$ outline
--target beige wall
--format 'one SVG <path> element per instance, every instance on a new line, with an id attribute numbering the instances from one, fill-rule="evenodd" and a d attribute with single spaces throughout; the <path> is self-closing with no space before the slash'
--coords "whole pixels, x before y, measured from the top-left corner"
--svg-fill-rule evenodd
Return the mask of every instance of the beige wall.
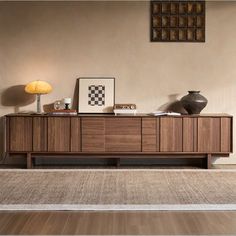
<path id="1" fill-rule="evenodd" d="M 149 37 L 149 2 L 26 2 L 0 2 L 0 91 L 2 101 L 0 107 L 1 115 L 14 112 L 16 99 L 21 104 L 28 104 L 21 96 L 17 97 L 12 86 L 23 85 L 30 81 L 37 79 L 45 80 L 51 83 L 54 89 L 52 93 L 43 97 L 42 103 L 49 103 L 64 97 L 72 97 L 74 92 L 76 78 L 84 76 L 111 76 L 116 78 L 116 102 L 120 103 L 125 102 L 136 103 L 141 112 L 151 111 L 161 107 L 172 99 L 176 93 L 177 99 L 186 94 L 187 90 L 201 90 L 210 102 L 204 112 L 225 112 L 236 116 L 236 40 L 236 2 L 207 2 L 206 43 L 151 43 Z M 229 160 L 219 159 L 216 162 L 227 163 L 236 163 L 236 159 L 233 154 Z M 31 110 L 35 109 L 35 104 L 20 107 L 20 110 Z"/>

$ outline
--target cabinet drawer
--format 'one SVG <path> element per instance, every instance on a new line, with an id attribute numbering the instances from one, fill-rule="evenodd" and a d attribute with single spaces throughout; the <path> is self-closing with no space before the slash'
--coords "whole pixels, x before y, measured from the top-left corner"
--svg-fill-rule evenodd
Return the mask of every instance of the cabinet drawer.
<path id="1" fill-rule="evenodd" d="M 106 135 L 105 138 L 105 151 L 108 152 L 141 152 L 141 135 Z"/>
<path id="2" fill-rule="evenodd" d="M 143 135 L 142 138 L 142 152 L 156 152 L 157 150 L 157 142 L 156 135 Z"/>
<path id="3" fill-rule="evenodd" d="M 141 118 L 106 118 L 105 121 L 105 134 L 108 135 L 141 135 Z"/>
<path id="4" fill-rule="evenodd" d="M 142 121 L 142 134 L 145 135 L 156 135 L 157 131 L 157 119 L 159 118 L 143 118 Z"/>

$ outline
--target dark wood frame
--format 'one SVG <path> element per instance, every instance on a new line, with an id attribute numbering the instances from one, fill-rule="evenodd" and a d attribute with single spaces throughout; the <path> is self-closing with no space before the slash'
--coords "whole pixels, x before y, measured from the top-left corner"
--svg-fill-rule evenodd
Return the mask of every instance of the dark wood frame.
<path id="1" fill-rule="evenodd" d="M 114 81 L 113 84 L 114 82 L 113 94 L 114 92 L 113 101 L 113 107 L 115 103 L 115 78 L 113 77 L 81 77 L 77 79 L 78 83 L 78 94 L 80 90 L 80 80 L 93 79 L 110 79 Z M 79 103 L 80 98 L 79 97 L 79 93 L 78 96 L 78 102 L 77 106 L 78 108 L 78 113 L 81 114 L 99 114 L 99 112 L 95 113 L 89 112 L 81 112 L 79 109 L 80 108 Z M 113 114 L 113 112 L 109 112 L 111 113 L 100 113 L 103 114 Z"/>
<path id="2" fill-rule="evenodd" d="M 201 43 L 205 42 L 206 36 L 206 29 L 205 31 L 206 25 L 206 9 L 205 0 L 187 0 L 189 1 L 181 0 L 169 0 L 171 1 L 165 0 L 151 0 L 150 3 L 150 38 L 151 42 L 189 42 L 193 43 L 196 42 Z M 170 2 L 177 3 L 186 3 L 191 2 L 189 3 L 196 2 L 201 3 L 203 6 L 203 12 L 200 14 L 192 13 L 178 14 L 180 13 L 175 14 L 167 13 L 169 14 L 159 12 L 158 14 L 153 12 L 153 5 L 156 3 L 160 4 L 164 3 L 172 3 Z M 179 17 L 184 16 L 201 16 L 204 20 L 203 26 L 199 26 L 189 27 L 188 25 L 183 27 L 179 26 L 174 27 L 168 26 L 163 27 L 165 26 L 154 27 L 153 22 L 153 17 L 156 16 L 163 17 L 168 16 L 176 16 L 179 22 Z M 204 38 L 201 40 L 197 40 L 196 35 L 194 40 L 191 40 L 187 39 L 187 34 L 186 36 L 186 40 L 180 40 L 178 35 L 178 40 L 171 40 L 169 35 L 169 39 L 155 39 L 153 31 L 156 30 L 154 29 L 162 31 L 162 29 L 173 30 L 177 30 L 179 34 L 179 30 L 181 30 L 196 29 L 194 30 L 201 29 L 204 33 Z"/>

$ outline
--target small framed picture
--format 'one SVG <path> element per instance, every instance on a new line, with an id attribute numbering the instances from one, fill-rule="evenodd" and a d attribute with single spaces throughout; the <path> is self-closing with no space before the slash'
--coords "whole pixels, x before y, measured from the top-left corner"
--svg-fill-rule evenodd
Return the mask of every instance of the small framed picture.
<path id="1" fill-rule="evenodd" d="M 79 81 L 78 110 L 79 113 L 113 113 L 113 107 L 115 103 L 115 78 L 105 77 L 83 77 L 78 79 Z"/>

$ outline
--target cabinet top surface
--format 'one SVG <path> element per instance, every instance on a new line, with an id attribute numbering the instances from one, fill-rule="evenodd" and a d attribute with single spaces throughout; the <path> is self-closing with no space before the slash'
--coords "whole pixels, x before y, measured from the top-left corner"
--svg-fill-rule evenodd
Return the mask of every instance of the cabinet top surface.
<path id="1" fill-rule="evenodd" d="M 140 113 L 135 115 L 123 115 L 105 114 L 86 114 L 68 115 L 53 115 L 44 113 L 42 114 L 38 114 L 20 113 L 10 113 L 12 114 L 7 114 L 6 117 L 128 117 L 132 118 L 139 117 L 178 117 L 201 117 L 231 117 L 233 116 L 225 113 L 208 113 L 196 115 L 184 115 L 178 116 L 168 115 L 160 116 L 155 116 L 144 113 Z"/>

